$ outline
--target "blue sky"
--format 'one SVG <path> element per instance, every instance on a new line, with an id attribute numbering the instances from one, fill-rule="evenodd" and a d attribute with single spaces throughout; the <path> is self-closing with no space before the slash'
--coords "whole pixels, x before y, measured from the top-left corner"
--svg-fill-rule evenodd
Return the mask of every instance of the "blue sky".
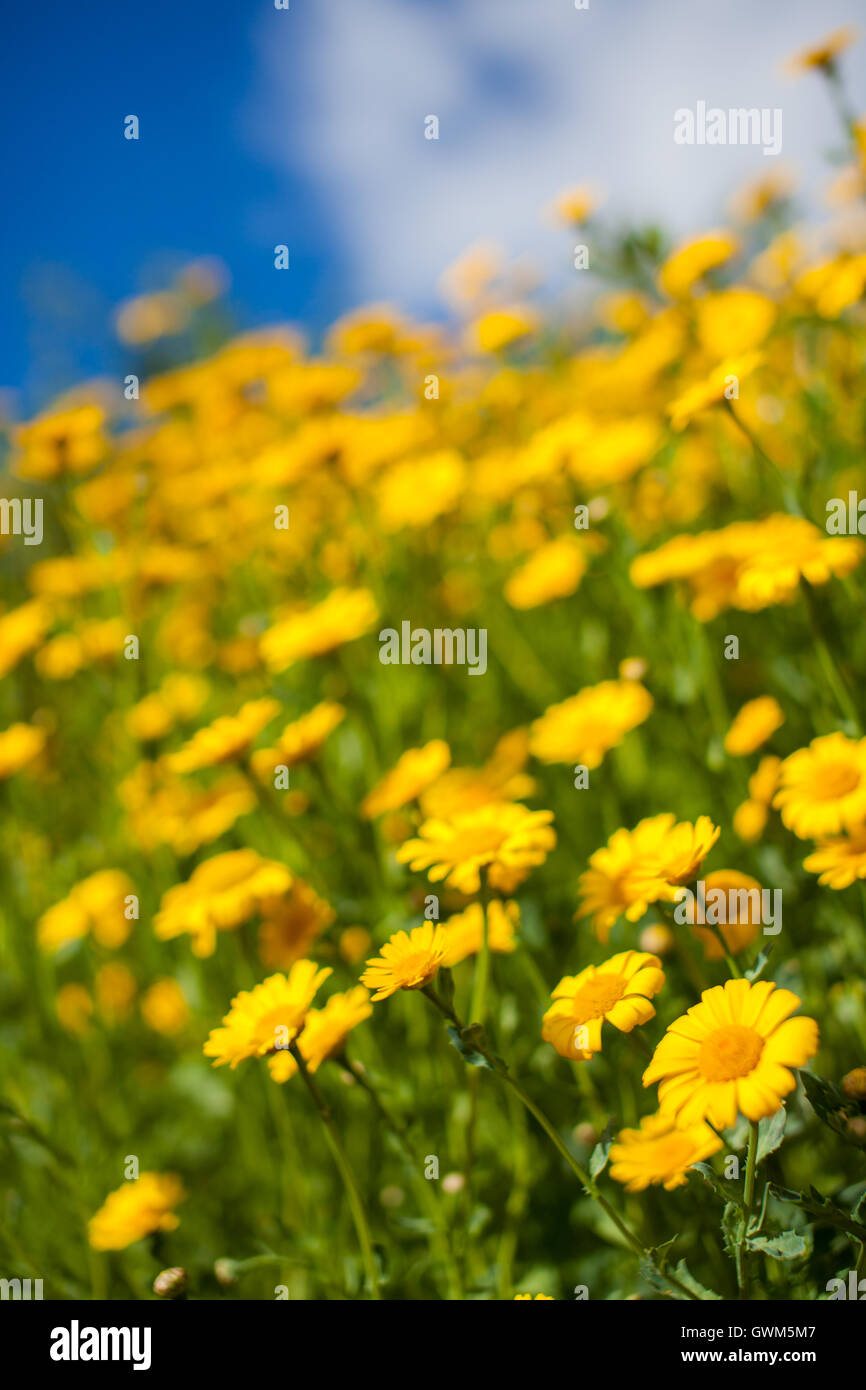
<path id="1" fill-rule="evenodd" d="M 18 6 L 8 13 L 0 86 L 8 214 L 3 220 L 0 301 L 0 387 L 19 388 L 26 409 L 85 374 L 117 370 L 120 360 L 111 346 L 109 308 L 131 293 L 163 283 L 166 267 L 204 254 L 221 257 L 232 275 L 231 299 L 245 325 L 289 320 L 316 328 L 364 300 L 391 300 L 422 314 L 437 313 L 439 273 L 472 242 L 497 241 L 508 258 L 526 258 L 552 284 L 565 273 L 570 250 L 543 211 L 561 188 L 586 179 L 607 188 L 612 220 L 662 221 L 677 234 L 718 224 L 732 188 L 771 165 L 758 148 L 684 149 L 671 140 L 673 111 L 701 99 L 720 106 L 781 106 L 785 114 L 782 162 L 803 178 L 803 211 L 816 212 L 822 156 L 836 140 L 833 113 L 817 79 L 792 82 L 779 69 L 792 49 L 862 15 L 862 0 L 727 0 L 590 0 L 590 11 L 577 12 L 572 0 L 292 0 L 288 13 L 264 1 L 151 0 L 135 5 L 92 0 L 84 6 Z M 857 110 L 866 110 L 866 42 L 843 59 Z M 273 246 L 282 241 L 291 248 L 291 271 L 273 271 Z M 123 117 L 134 112 L 142 122 L 139 142 L 123 140 Z M 440 141 L 423 140 L 424 116 L 440 117 Z"/>

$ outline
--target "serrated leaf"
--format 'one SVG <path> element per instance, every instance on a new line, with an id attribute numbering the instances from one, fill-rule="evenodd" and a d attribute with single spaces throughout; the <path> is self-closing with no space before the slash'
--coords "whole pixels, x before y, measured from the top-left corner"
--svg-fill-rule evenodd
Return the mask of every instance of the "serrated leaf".
<path id="1" fill-rule="evenodd" d="M 861 1147 L 863 1142 L 849 1132 L 848 1123 L 849 1117 L 859 1114 L 859 1107 L 856 1102 L 847 1097 L 839 1087 L 812 1073 L 801 1070 L 800 1074 L 808 1100 L 821 1121 L 844 1140 L 855 1147 Z"/>
<path id="2" fill-rule="evenodd" d="M 759 1164 L 779 1148 L 783 1140 L 787 1116 L 787 1112 L 783 1106 L 775 1114 L 760 1121 L 758 1129 L 757 1162 Z"/>
<path id="3" fill-rule="evenodd" d="M 801 1258 L 808 1253 L 809 1247 L 807 1242 L 802 1235 L 794 1231 L 787 1231 L 777 1235 L 769 1236 L 757 1236 L 747 1238 L 746 1245 L 749 1250 L 762 1253 L 776 1260 L 791 1260 Z"/>
<path id="4" fill-rule="evenodd" d="M 698 1162 L 690 1166 L 690 1170 L 698 1173 L 704 1182 L 708 1184 L 725 1203 L 743 1206 L 744 1202 L 743 1192 L 738 1184 L 717 1174 L 710 1164 L 703 1162 Z"/>
<path id="5" fill-rule="evenodd" d="M 745 1213 L 743 1208 L 734 1203 L 728 1203 L 723 1213 L 721 1224 L 725 1249 L 728 1254 L 733 1258 L 745 1235 Z"/>
<path id="6" fill-rule="evenodd" d="M 721 1301 L 721 1296 L 714 1291 L 703 1286 L 690 1272 L 684 1259 L 680 1259 L 675 1269 L 674 1273 L 678 1280 L 699 1299 L 713 1301 Z"/>
<path id="7" fill-rule="evenodd" d="M 824 1196 L 812 1186 L 808 1193 L 800 1192 L 774 1184 L 770 1184 L 771 1195 L 778 1200 L 794 1205 L 802 1210 L 817 1224 L 828 1224 L 862 1241 L 866 1241 L 866 1225 L 859 1218 L 860 1202 L 853 1212 L 844 1208 L 832 1199 Z"/>

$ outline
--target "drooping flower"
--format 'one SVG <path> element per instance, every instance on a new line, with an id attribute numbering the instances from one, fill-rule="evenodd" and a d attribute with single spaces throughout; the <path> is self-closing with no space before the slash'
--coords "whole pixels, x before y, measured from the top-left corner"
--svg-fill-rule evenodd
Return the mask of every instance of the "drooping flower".
<path id="1" fill-rule="evenodd" d="M 309 1009 L 298 1043 L 298 1049 L 308 1070 L 313 1073 L 328 1059 L 342 1051 L 347 1037 L 352 1030 L 373 1013 L 368 990 L 359 985 L 345 992 L 332 995 L 322 1009 Z M 298 1070 L 298 1065 L 290 1050 L 280 1049 L 268 1057 L 268 1069 L 273 1080 L 281 1084 L 290 1079 Z"/>
<path id="2" fill-rule="evenodd" d="M 88 1224 L 88 1239 L 92 1248 L 99 1251 L 120 1250 L 153 1233 L 172 1231 L 180 1224 L 174 1210 L 186 1196 L 181 1180 L 175 1173 L 141 1172 L 137 1179 L 124 1182 L 121 1187 L 110 1193 Z"/>
<path id="3" fill-rule="evenodd" d="M 511 892 L 527 875 L 532 867 L 542 863 L 556 842 L 552 811 L 530 811 L 518 803 L 490 803 L 447 820 L 428 820 L 421 825 L 418 838 L 407 841 L 397 852 L 397 861 L 409 864 L 414 871 L 426 870 L 431 881 L 445 880 L 454 889 L 470 895 L 479 891 L 481 870 L 486 870 L 488 883 L 500 892 Z"/>
<path id="4" fill-rule="evenodd" d="M 418 990 L 431 982 L 444 962 L 446 947 L 446 936 L 442 927 L 431 922 L 426 922 L 410 932 L 398 931 L 382 946 L 379 957 L 367 961 L 367 968 L 361 977 L 361 983 L 373 990 L 372 1003 L 382 1000 L 402 989 Z"/>
<path id="5" fill-rule="evenodd" d="M 564 977 L 552 992 L 554 1003 L 545 1013 L 542 1024 L 542 1036 L 561 1056 L 575 1060 L 590 1060 L 593 1054 L 601 1050 L 602 1025 L 606 1021 L 622 1032 L 627 1033 L 656 1016 L 650 1000 L 663 986 L 665 977 L 658 957 L 642 952 L 631 950 L 614 956 L 600 966 L 589 966 L 578 975 Z"/>
<path id="6" fill-rule="evenodd" d="M 332 972 L 328 967 L 320 968 L 312 961 L 304 959 L 295 962 L 287 975 L 275 974 L 249 991 L 241 991 L 231 1002 L 230 1012 L 223 1018 L 223 1026 L 211 1031 L 203 1049 L 205 1055 L 214 1058 L 214 1066 L 229 1064 L 233 1070 L 244 1060 L 288 1048 L 303 1027 L 309 1009 L 319 987 Z"/>
<path id="7" fill-rule="evenodd" d="M 703 1121 L 680 1128 L 671 1115 L 660 1112 L 643 1118 L 638 1129 L 627 1128 L 620 1131 L 610 1150 L 611 1176 L 632 1192 L 641 1191 L 652 1185 L 660 1184 L 668 1191 L 687 1183 L 687 1168 L 719 1151 L 723 1140 Z"/>
<path id="8" fill-rule="evenodd" d="M 801 1002 L 792 992 L 767 981 L 736 979 L 704 991 L 700 1001 L 669 1027 L 642 1079 L 645 1087 L 659 1081 L 659 1111 L 674 1116 L 681 1125 L 691 1125 L 706 1119 L 717 1129 L 732 1127 L 739 1112 L 754 1122 L 775 1113 L 796 1083 L 792 1070 L 805 1065 L 818 1049 L 818 1027 L 814 1020 L 804 1017 L 790 1018 Z"/>

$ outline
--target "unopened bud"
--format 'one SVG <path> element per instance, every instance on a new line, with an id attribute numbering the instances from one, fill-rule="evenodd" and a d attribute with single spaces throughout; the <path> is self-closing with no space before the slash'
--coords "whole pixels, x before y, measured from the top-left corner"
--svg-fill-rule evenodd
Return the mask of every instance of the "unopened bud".
<path id="1" fill-rule="evenodd" d="M 185 1295 L 188 1285 L 188 1274 L 185 1268 L 179 1267 L 171 1267 L 160 1272 L 156 1277 L 153 1283 L 153 1291 L 160 1299 L 178 1299 Z"/>
<path id="2" fill-rule="evenodd" d="M 227 1288 L 233 1286 L 237 1281 L 236 1266 L 236 1261 L 228 1258 L 220 1258 L 215 1262 L 214 1269 L 214 1274 L 218 1282 L 222 1287 Z"/>

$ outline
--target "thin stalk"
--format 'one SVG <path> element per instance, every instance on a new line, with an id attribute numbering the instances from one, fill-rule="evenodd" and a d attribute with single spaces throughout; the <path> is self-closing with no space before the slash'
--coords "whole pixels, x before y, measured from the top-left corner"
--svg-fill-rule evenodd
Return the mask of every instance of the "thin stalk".
<path id="1" fill-rule="evenodd" d="M 821 667 L 828 684 L 844 717 L 852 723 L 858 734 L 862 734 L 861 723 L 842 673 L 829 648 L 821 628 L 820 619 L 816 606 L 813 588 L 806 578 L 801 576 L 800 585 L 804 599 L 809 623 Z"/>
<path id="2" fill-rule="evenodd" d="M 362 1201 L 351 1166 L 324 1096 L 307 1068 L 296 1039 L 290 1043 L 289 1048 L 317 1108 L 324 1127 L 326 1137 L 347 1194 L 360 1247 L 371 1299 L 380 1300 L 377 1271 L 370 1234 Z"/>
<path id="3" fill-rule="evenodd" d="M 736 1268 L 740 1299 L 748 1299 L 748 1254 L 746 1244 L 748 1236 L 754 1197 L 759 1127 L 757 1122 L 750 1120 L 749 1138 L 744 1193 L 743 1233 L 738 1245 L 736 1255 Z"/>

